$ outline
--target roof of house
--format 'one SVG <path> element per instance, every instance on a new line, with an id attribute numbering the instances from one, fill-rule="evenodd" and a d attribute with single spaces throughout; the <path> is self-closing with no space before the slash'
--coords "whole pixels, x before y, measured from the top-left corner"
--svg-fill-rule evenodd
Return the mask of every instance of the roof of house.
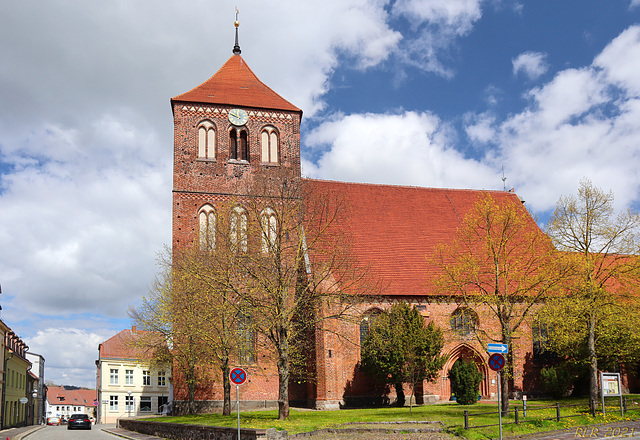
<path id="1" fill-rule="evenodd" d="M 515 193 L 503 191 L 467 190 L 351 183 L 306 179 L 314 192 L 338 194 L 348 203 L 336 226 L 346 231 L 349 249 L 358 263 L 363 265 L 383 283 L 384 295 L 426 295 L 431 293 L 433 281 L 440 271 L 437 265 L 430 261 L 438 244 L 451 242 L 466 215 L 482 195 L 489 194 L 498 202 L 511 202 L 525 209 L 521 201 Z M 532 220 L 531 227 L 540 230 Z"/>
<path id="2" fill-rule="evenodd" d="M 49 386 L 47 389 L 47 399 L 50 405 L 62 405 L 93 406 L 93 402 L 97 399 L 97 391 L 94 389 L 80 389 L 68 390 L 61 386 L 62 387 Z"/>
<path id="3" fill-rule="evenodd" d="M 189 91 L 172 98 L 171 102 L 194 102 L 212 104 L 217 104 L 290 111 L 302 113 L 302 110 L 287 101 L 259 80 L 240 55 L 234 54 L 213 76 L 203 83 Z"/>
<path id="4" fill-rule="evenodd" d="M 149 332 L 137 330 L 134 325 L 131 329 L 125 329 L 100 344 L 98 348 L 100 359 L 147 359 L 149 356 L 145 349 L 136 345 L 136 340 L 143 335 L 148 337 Z"/>

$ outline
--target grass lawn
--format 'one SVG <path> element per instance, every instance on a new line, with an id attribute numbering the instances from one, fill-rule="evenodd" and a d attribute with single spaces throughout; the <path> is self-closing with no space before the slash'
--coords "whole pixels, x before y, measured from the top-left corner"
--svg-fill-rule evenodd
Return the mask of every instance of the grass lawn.
<path id="1" fill-rule="evenodd" d="M 349 409 L 333 411 L 321 411 L 298 409 L 291 409 L 290 419 L 283 421 L 277 420 L 277 410 L 240 412 L 240 427 L 264 429 L 274 428 L 292 433 L 307 432 L 325 428 L 339 428 L 342 424 L 360 422 L 438 421 L 442 423 L 448 432 L 471 439 L 498 438 L 498 426 L 464 430 L 464 410 L 468 410 L 471 415 L 469 421 L 470 426 L 498 424 L 498 414 L 473 415 L 477 413 L 497 411 L 497 402 L 481 403 L 465 406 L 452 402 L 440 404 L 415 407 L 392 408 Z M 522 408 L 522 401 L 512 401 L 510 405 L 511 409 L 508 417 L 503 417 L 503 435 L 507 436 L 578 427 L 598 423 L 606 423 L 623 420 L 633 420 L 640 419 L 640 406 L 632 401 L 640 402 L 640 396 L 627 396 L 628 410 L 623 419 L 620 414 L 618 400 L 611 398 L 607 400 L 606 417 L 599 413 L 594 418 L 589 414 L 587 399 L 565 399 L 561 401 L 561 417 L 560 422 L 544 419 L 556 417 L 556 408 L 542 408 L 555 405 L 555 401 L 537 400 L 527 402 L 527 418 L 523 417 Z M 176 423 L 233 427 L 237 427 L 237 413 L 227 416 L 214 414 L 162 417 L 162 421 Z M 519 409 L 519 425 L 506 423 L 514 422 L 514 407 Z M 640 425 L 636 431 L 640 432 Z M 577 407 L 568 405 L 581 405 Z"/>

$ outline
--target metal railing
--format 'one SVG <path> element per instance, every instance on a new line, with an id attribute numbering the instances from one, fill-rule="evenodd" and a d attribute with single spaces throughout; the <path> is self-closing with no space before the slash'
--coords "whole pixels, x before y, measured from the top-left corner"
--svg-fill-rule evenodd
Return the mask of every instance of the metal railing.
<path id="1" fill-rule="evenodd" d="M 521 423 L 520 414 L 522 414 L 523 418 L 522 422 L 529 422 L 547 420 L 555 420 L 559 422 L 562 418 L 578 417 L 587 414 L 595 415 L 589 408 L 588 404 L 575 404 L 561 405 L 558 401 L 554 405 L 542 406 L 528 406 L 525 403 L 523 406 L 513 405 L 507 413 L 502 416 L 509 417 L 510 413 L 513 413 L 513 421 L 505 422 L 503 418 L 502 425 L 513 424 L 519 425 Z M 464 410 L 464 428 L 469 429 L 485 427 L 498 426 L 498 423 L 478 425 L 470 426 L 470 418 L 475 416 L 490 415 L 494 415 L 498 418 L 499 410 L 487 412 L 470 413 L 469 410 Z M 528 418 L 528 413 L 550 409 L 555 409 L 555 415 L 548 417 L 537 417 L 533 419 Z M 626 412 L 626 398 L 623 398 L 623 407 L 621 411 Z M 575 410 L 571 411 L 570 408 L 584 408 L 584 410 Z M 563 416 L 562 412 L 563 408 L 565 411 Z"/>

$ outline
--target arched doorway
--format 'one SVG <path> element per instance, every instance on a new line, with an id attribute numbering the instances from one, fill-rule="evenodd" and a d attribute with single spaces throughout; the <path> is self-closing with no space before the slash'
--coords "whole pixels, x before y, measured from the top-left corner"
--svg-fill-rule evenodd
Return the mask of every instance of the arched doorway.
<path id="1" fill-rule="evenodd" d="M 461 344 L 457 346 L 449 353 L 447 361 L 443 368 L 443 384 L 442 388 L 443 392 L 443 396 L 445 399 L 451 397 L 451 385 L 448 377 L 448 373 L 454 363 L 460 359 L 467 360 L 474 362 L 476 366 L 483 376 L 479 391 L 483 398 L 490 398 L 490 380 L 489 371 L 485 360 L 477 350 L 467 344 Z"/>

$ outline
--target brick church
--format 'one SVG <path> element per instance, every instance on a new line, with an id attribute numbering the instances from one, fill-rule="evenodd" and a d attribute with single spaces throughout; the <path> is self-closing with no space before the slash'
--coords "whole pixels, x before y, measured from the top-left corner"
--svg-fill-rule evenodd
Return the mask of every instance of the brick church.
<path id="1" fill-rule="evenodd" d="M 525 210 L 521 201 L 514 192 L 430 188 L 308 180 L 316 189 L 342 195 L 350 204 L 349 217 L 342 219 L 350 238 L 355 259 L 365 264 L 382 279 L 385 287 L 375 300 L 360 306 L 360 321 L 347 326 L 352 341 L 359 341 L 367 328 L 369 317 L 399 301 L 404 301 L 416 307 L 427 322 L 435 322 L 443 331 L 446 341 L 443 350 L 448 359 L 436 383 L 423 383 L 416 403 L 449 400 L 452 393 L 447 373 L 458 358 L 473 360 L 484 377 L 480 390 L 484 399 L 496 398 L 498 390 L 495 374 L 487 366 L 488 355 L 473 331 L 478 327 L 489 330 L 497 328 L 496 319 L 483 309 L 467 310 L 460 298 L 433 293 L 430 286 L 437 271 L 428 260 L 435 246 L 451 240 L 466 214 L 481 197 L 489 193 L 502 203 L 511 203 Z M 236 28 L 236 45 L 230 58 L 210 79 L 190 90 L 171 99 L 174 122 L 173 211 L 173 249 L 196 241 L 215 215 L 217 205 L 237 194 L 237 180 L 248 179 L 258 170 L 288 167 L 301 177 L 300 153 L 300 128 L 303 112 L 260 81 L 242 56 L 238 45 Z M 338 408 L 351 403 L 364 405 L 372 398 L 373 382 L 359 369 L 360 353 L 359 344 L 351 344 L 332 333 L 317 333 L 315 340 L 315 380 L 300 386 L 290 386 L 291 403 L 321 409 Z M 247 372 L 249 379 L 240 389 L 240 399 L 247 405 L 272 407 L 278 400 L 278 377 L 275 365 L 248 362 L 241 365 Z M 515 363 L 513 390 L 528 393 L 534 385 L 528 380 L 530 368 L 538 355 L 531 325 L 525 322 L 521 329 L 518 342 L 512 349 Z M 199 390 L 196 399 L 219 406 L 223 395 L 221 380 Z M 179 384 L 175 384 L 176 400 L 185 399 Z M 392 388 L 387 397 L 393 402 L 394 396 Z"/>

